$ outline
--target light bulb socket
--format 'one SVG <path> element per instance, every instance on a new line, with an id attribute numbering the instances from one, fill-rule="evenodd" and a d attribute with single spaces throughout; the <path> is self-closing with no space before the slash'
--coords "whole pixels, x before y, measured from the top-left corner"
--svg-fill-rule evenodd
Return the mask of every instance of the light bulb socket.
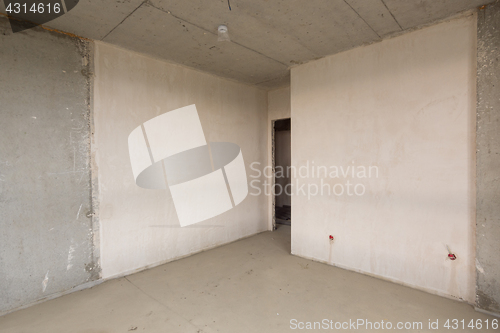
<path id="1" fill-rule="evenodd" d="M 218 28 L 218 40 L 219 42 L 226 41 L 230 41 L 230 38 L 228 33 L 228 29 L 226 25 L 220 25 Z"/>

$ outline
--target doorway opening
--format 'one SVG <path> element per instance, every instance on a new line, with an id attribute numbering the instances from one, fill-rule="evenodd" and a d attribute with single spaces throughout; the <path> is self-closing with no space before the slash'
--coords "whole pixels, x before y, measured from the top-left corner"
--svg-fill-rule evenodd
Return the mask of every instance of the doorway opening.
<path id="1" fill-rule="evenodd" d="M 274 197 L 273 201 L 274 215 L 274 229 L 276 229 L 278 224 L 291 226 L 291 176 L 289 171 L 291 164 L 291 119 L 287 118 L 274 121 L 273 132 L 273 159 L 274 181 Z"/>

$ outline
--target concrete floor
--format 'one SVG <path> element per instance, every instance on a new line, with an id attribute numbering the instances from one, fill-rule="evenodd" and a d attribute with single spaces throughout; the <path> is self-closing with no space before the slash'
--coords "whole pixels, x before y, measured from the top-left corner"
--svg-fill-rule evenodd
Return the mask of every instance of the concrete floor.
<path id="1" fill-rule="evenodd" d="M 406 331 L 428 331 L 428 320 L 439 319 L 440 331 L 449 331 L 443 328 L 446 319 L 464 319 L 467 324 L 472 319 L 491 320 L 495 318 L 477 312 L 469 305 L 370 277 L 290 255 L 290 226 L 280 226 L 277 231 L 264 233 L 202 253 L 119 279 L 112 280 L 90 289 L 78 292 L 0 317 L 0 332 L 5 333 L 15 332 L 58 333 L 82 332 L 86 333 L 133 332 L 229 332 L 233 333 L 254 332 L 291 332 L 290 320 L 309 322 L 327 319 L 340 322 L 363 319 L 374 322 L 423 322 L 423 329 Z M 358 331 L 365 331 L 364 326 Z"/>

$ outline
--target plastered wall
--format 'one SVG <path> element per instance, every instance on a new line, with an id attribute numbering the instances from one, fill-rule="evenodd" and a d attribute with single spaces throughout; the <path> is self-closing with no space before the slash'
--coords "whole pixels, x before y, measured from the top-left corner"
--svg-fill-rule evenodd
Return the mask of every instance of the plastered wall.
<path id="1" fill-rule="evenodd" d="M 266 163 L 266 143 L 267 95 L 265 91 L 219 78 L 180 66 L 167 63 L 102 43 L 97 43 L 95 57 L 95 132 L 96 156 L 98 171 L 101 232 L 101 256 L 102 272 L 105 279 L 133 272 L 263 231 L 267 229 L 267 209 L 265 196 L 250 195 L 235 208 L 223 214 L 192 226 L 181 228 L 176 213 L 170 193 L 165 190 L 152 190 L 140 188 L 135 184 L 130 163 L 127 140 L 131 131 L 146 121 L 166 112 L 192 104 L 196 105 L 206 140 L 237 143 L 241 148 L 248 175 L 250 162 Z"/>
<path id="2" fill-rule="evenodd" d="M 336 195 L 308 195 L 301 192 L 292 197 L 292 253 L 349 269 L 381 277 L 435 293 L 474 302 L 475 276 L 475 121 L 476 15 L 471 15 L 416 31 L 375 44 L 359 48 L 293 68 L 291 82 L 292 163 L 297 169 L 308 164 L 317 166 L 356 167 L 356 173 L 324 178 L 323 182 L 332 188 L 338 183 Z M 320 177 L 299 178 L 302 185 L 321 184 Z M 359 166 L 377 166 L 370 176 L 357 173 Z M 355 195 L 353 184 L 363 184 L 365 195 Z M 457 261 L 448 260 L 448 249 L 457 256 Z M 351 183 L 351 195 L 347 194 L 347 180 Z M 339 196 L 340 185 L 344 185 L 344 194 Z M 334 235 L 334 241 L 330 243 L 329 235 Z"/>

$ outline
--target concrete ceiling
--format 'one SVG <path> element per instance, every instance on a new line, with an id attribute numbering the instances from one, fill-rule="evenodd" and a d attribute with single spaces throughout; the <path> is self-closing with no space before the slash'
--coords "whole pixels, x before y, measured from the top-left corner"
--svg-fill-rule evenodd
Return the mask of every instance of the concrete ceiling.
<path id="1" fill-rule="evenodd" d="M 248 84 L 256 85 L 266 89 L 273 89 L 289 84 L 289 67 L 343 51 L 361 45 L 378 41 L 393 34 L 427 24 L 491 2 L 491 0 L 231 0 L 231 11 L 226 0 L 80 0 L 77 6 L 66 14 L 45 24 L 50 27 L 85 37 L 106 42 Z M 217 42 L 217 28 L 221 23 L 228 26 L 231 42 Z"/>

